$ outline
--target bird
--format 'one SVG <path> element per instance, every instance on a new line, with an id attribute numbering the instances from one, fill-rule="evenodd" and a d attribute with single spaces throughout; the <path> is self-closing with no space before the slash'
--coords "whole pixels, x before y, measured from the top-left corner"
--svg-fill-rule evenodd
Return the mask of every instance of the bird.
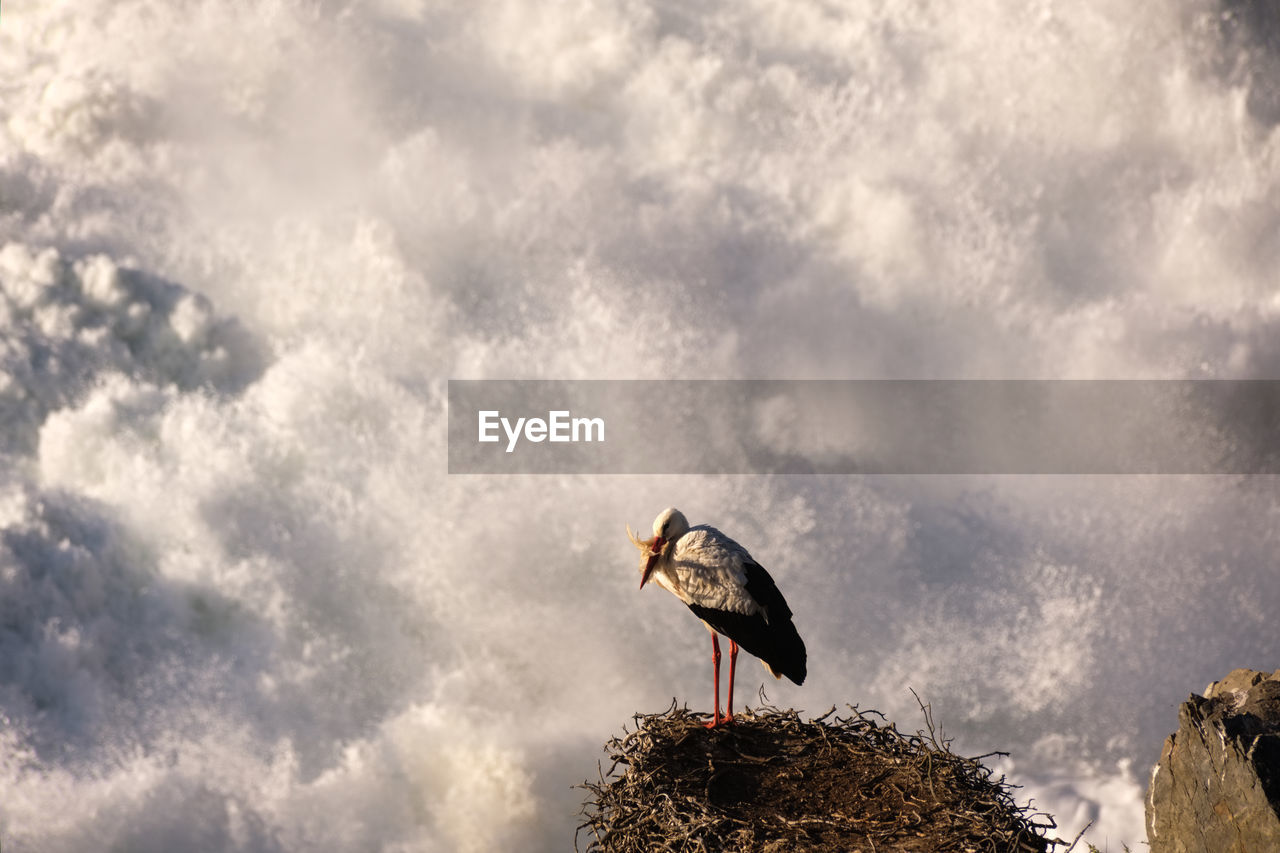
<path id="1" fill-rule="evenodd" d="M 733 686 L 739 646 L 760 659 L 768 671 L 778 680 L 784 675 L 800 686 L 807 676 L 807 649 L 792 620 L 792 611 L 770 575 L 741 545 L 717 529 L 706 525 L 690 526 L 684 514 L 674 507 L 663 510 L 653 522 L 653 538 L 642 540 L 626 526 L 629 538 L 643 553 L 640 590 L 651 580 L 683 601 L 711 632 L 715 710 L 707 729 L 732 724 Z M 719 682 L 721 656 L 719 634 L 730 640 L 730 662 L 726 712 L 721 717 Z"/>

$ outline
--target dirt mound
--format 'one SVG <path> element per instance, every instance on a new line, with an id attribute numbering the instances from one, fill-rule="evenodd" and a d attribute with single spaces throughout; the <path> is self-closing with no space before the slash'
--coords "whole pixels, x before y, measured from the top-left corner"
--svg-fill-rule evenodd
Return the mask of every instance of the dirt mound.
<path id="1" fill-rule="evenodd" d="M 834 709 L 807 723 L 794 712 L 768 708 L 738 713 L 734 726 L 707 731 L 702 716 L 674 705 L 666 713 L 635 716 L 635 729 L 611 740 L 604 747 L 613 763 L 607 773 L 601 768 L 599 782 L 581 785 L 590 793 L 576 839 L 589 838 L 585 850 L 606 853 L 650 853 L 654 851 L 831 851 L 872 853 L 942 851 L 1042 853 L 1063 842 L 1044 836 L 1057 825 L 1047 816 L 1013 802 L 1011 787 L 975 759 L 959 757 L 934 735 L 928 707 L 922 706 L 928 731 L 904 736 L 878 712 L 853 709 L 851 717 L 837 717 Z"/>

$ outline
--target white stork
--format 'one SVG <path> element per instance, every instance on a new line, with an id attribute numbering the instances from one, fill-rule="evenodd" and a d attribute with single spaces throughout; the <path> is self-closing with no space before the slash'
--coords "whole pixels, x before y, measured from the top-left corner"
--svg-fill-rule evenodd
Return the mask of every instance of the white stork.
<path id="1" fill-rule="evenodd" d="M 640 589 L 651 579 L 680 599 L 702 620 L 712 635 L 714 672 L 715 712 L 708 728 L 731 723 L 734 676 L 739 645 L 760 659 L 775 679 L 785 675 L 799 686 L 806 678 L 806 648 L 792 621 L 792 613 L 770 575 L 750 555 L 745 548 L 712 526 L 701 525 L 691 528 L 681 511 L 668 507 L 653 522 L 653 539 L 641 540 L 627 527 L 629 538 L 645 553 Z M 721 656 L 717 634 L 723 634 L 730 639 L 730 665 L 726 713 L 721 717 L 719 699 L 719 671 Z"/>

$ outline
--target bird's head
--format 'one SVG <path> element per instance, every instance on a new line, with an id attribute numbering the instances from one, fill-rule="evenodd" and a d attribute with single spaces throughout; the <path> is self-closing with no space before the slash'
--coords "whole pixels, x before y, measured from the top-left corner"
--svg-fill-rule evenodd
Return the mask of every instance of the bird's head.
<path id="1" fill-rule="evenodd" d="M 673 543 L 690 530 L 687 520 L 678 509 L 668 508 L 658 515 L 653 524 L 653 538 L 646 540 L 641 539 L 627 527 L 628 537 L 644 554 L 644 560 L 640 588 L 644 587 L 659 559 L 673 547 Z"/>

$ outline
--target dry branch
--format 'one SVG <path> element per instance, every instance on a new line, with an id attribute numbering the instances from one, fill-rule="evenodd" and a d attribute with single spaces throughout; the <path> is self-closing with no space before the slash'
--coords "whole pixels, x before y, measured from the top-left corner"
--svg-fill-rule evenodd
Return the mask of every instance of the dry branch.
<path id="1" fill-rule="evenodd" d="M 665 713 L 634 716 L 635 729 L 611 739 L 604 747 L 613 765 L 597 779 L 579 786 L 590 792 L 575 842 L 587 838 L 585 853 L 632 853 L 706 851 L 829 851 L 879 853 L 968 853 L 1046 853 L 1063 842 L 1045 835 L 1057 826 L 1050 817 L 1015 803 L 1011 786 L 978 761 L 953 754 L 949 741 L 937 737 L 929 707 L 921 703 L 927 730 L 904 736 L 878 712 L 852 708 L 850 717 L 835 716 L 835 708 L 806 723 L 793 711 L 766 707 L 738 713 L 734 727 L 706 730 L 701 716 L 673 703 Z"/>

